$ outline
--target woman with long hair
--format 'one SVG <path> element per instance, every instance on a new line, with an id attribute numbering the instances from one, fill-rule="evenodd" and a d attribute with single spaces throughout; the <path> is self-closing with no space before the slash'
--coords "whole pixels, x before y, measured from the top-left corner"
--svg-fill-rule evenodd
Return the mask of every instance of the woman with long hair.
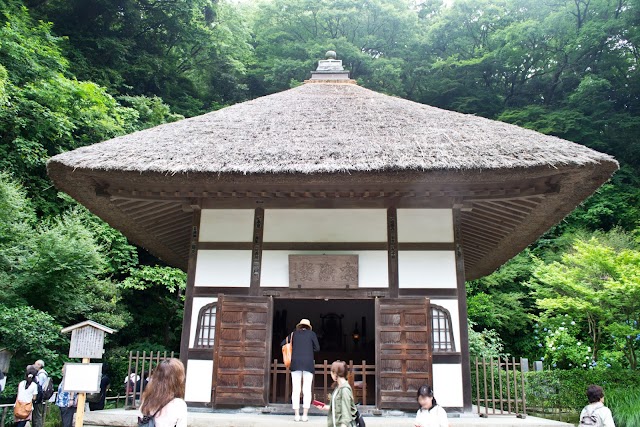
<path id="1" fill-rule="evenodd" d="M 296 326 L 296 330 L 283 340 L 281 345 L 285 344 L 288 337 L 292 342 L 291 374 L 292 384 L 292 407 L 294 411 L 294 421 L 308 421 L 308 412 L 311 404 L 312 396 L 312 392 L 311 387 L 315 370 L 314 353 L 320 349 L 317 337 L 308 319 L 301 319 Z M 301 419 L 299 412 L 301 384 L 302 382 L 303 406 L 303 414 Z"/>
<path id="2" fill-rule="evenodd" d="M 14 419 L 16 427 L 24 427 L 28 421 L 32 419 L 33 401 L 38 397 L 38 387 L 35 378 L 37 374 L 37 370 L 34 366 L 30 365 L 26 367 L 25 379 L 19 383 L 15 407 L 14 408 Z"/>
<path id="3" fill-rule="evenodd" d="M 415 423 L 416 427 L 448 427 L 449 425 L 446 412 L 440 405 L 438 405 L 434 396 L 433 389 L 428 385 L 422 385 L 417 392 L 417 400 L 420 408 L 417 412 Z"/>
<path id="4" fill-rule="evenodd" d="M 163 360 L 156 366 L 144 391 L 142 397 L 142 402 L 140 410 L 143 416 L 148 417 L 153 417 L 157 427 L 187 427 L 187 406 L 184 400 L 185 390 L 185 371 L 183 363 L 179 359 L 172 358 Z"/>
<path id="5" fill-rule="evenodd" d="M 355 426 L 357 409 L 354 400 L 352 390 L 347 380 L 348 368 L 347 363 L 343 361 L 337 360 L 331 364 L 331 376 L 336 385 L 334 390 L 331 395 L 330 403 L 318 408 L 322 410 L 328 410 L 327 423 L 327 427 L 350 427 Z"/>

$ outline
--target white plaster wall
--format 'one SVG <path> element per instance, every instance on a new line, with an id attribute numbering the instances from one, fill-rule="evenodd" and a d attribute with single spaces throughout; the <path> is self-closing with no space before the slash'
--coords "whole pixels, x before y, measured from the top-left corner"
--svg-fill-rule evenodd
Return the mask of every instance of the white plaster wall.
<path id="1" fill-rule="evenodd" d="M 185 401 L 190 402 L 200 402 L 207 403 L 211 401 L 211 392 L 212 382 L 213 364 L 213 360 L 194 360 L 190 359 L 187 363 L 185 394 Z"/>
<path id="2" fill-rule="evenodd" d="M 262 257 L 261 286 L 268 287 L 289 287 L 289 274 L 288 257 L 290 254 L 297 255 L 319 255 L 323 254 L 330 255 L 346 254 L 351 255 L 358 255 L 359 273 L 359 287 L 363 287 L 384 288 L 388 287 L 388 264 L 386 251 L 339 251 L 334 252 L 330 251 L 281 251 L 263 251 Z"/>
<path id="3" fill-rule="evenodd" d="M 199 250 L 198 252 L 195 276 L 195 286 L 250 287 L 251 257 L 252 253 L 251 250 Z"/>
<path id="4" fill-rule="evenodd" d="M 434 394 L 438 404 L 447 407 L 463 407 L 463 401 L 462 364 L 433 364 L 433 386 Z"/>
<path id="5" fill-rule="evenodd" d="M 201 211 L 199 235 L 199 242 L 251 242 L 253 238 L 254 209 L 205 209 Z"/>
<path id="6" fill-rule="evenodd" d="M 456 352 L 461 352 L 461 345 L 460 336 L 461 327 L 460 318 L 457 299 L 431 299 L 430 302 L 432 304 L 438 305 L 448 310 L 450 314 L 452 323 L 452 327 L 454 338 L 455 348 Z M 467 327 L 465 319 L 464 325 L 465 329 Z"/>
<path id="7" fill-rule="evenodd" d="M 409 242 L 454 242 L 453 223 L 453 217 L 452 210 L 448 209 L 397 209 L 398 235 L 398 242 L 402 243 Z"/>
<path id="8" fill-rule="evenodd" d="M 198 297 L 194 298 L 193 297 L 192 314 L 190 328 L 190 335 L 189 348 L 193 348 L 195 341 L 199 313 L 201 308 L 208 304 L 212 303 L 217 301 L 217 298 L 205 298 Z"/>
<path id="9" fill-rule="evenodd" d="M 398 251 L 399 288 L 457 288 L 455 253 L 454 251 Z"/>
<path id="10" fill-rule="evenodd" d="M 387 242 L 387 214 L 385 209 L 266 209 L 263 242 Z"/>

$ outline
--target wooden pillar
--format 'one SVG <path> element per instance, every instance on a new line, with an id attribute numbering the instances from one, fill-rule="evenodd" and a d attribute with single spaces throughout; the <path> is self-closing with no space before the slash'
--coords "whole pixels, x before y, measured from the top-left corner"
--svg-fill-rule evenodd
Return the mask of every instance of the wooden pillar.
<path id="1" fill-rule="evenodd" d="M 254 216 L 254 225 L 252 247 L 251 276 L 249 295 L 258 296 L 260 289 L 261 265 L 264 224 L 264 208 L 256 208 Z"/>
<path id="2" fill-rule="evenodd" d="M 85 408 L 86 397 L 86 393 L 82 392 L 78 396 L 77 409 L 75 417 L 75 427 L 83 427 L 83 423 Z M 91 362 L 89 358 L 83 358 L 82 361 L 83 364 L 87 364 Z"/>
<path id="3" fill-rule="evenodd" d="M 471 377 L 468 330 L 468 320 L 465 278 L 463 249 L 461 231 L 461 210 L 458 208 L 453 208 L 453 219 L 455 250 L 456 270 L 458 301 L 458 308 L 460 323 L 460 344 L 462 368 L 463 394 L 463 408 L 464 412 L 472 412 L 471 389 Z"/>
<path id="4" fill-rule="evenodd" d="M 183 318 L 183 323 L 180 348 L 180 359 L 183 363 L 186 369 L 187 367 L 188 355 L 192 315 L 195 280 L 195 274 L 197 261 L 198 247 L 201 213 L 201 209 L 194 209 L 192 223 L 191 239 L 188 265 L 187 280 L 185 296 L 185 300 Z"/>
<path id="5" fill-rule="evenodd" d="M 399 295 L 398 264 L 398 244 L 397 221 L 397 211 L 395 207 L 390 207 L 387 211 L 387 239 L 388 261 L 389 296 L 396 299 Z"/>

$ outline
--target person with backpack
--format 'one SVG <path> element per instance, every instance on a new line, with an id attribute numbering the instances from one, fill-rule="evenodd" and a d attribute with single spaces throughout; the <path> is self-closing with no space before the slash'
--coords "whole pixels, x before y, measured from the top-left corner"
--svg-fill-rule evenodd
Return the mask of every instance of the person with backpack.
<path id="1" fill-rule="evenodd" d="M 616 427 L 612 415 L 611 410 L 604 405 L 604 394 L 603 389 L 601 386 L 593 384 L 588 386 L 586 392 L 589 404 L 582 409 L 580 416 L 580 422 L 579 426 L 612 427 Z"/>
<path id="2" fill-rule="evenodd" d="M 36 381 L 37 370 L 34 366 L 30 365 L 26 367 L 25 379 L 18 384 L 18 391 L 14 408 L 14 417 L 15 427 L 24 427 L 28 421 L 32 421 L 33 401 L 38 397 L 38 389 Z"/>
<path id="3" fill-rule="evenodd" d="M 184 400 L 185 392 L 185 371 L 183 363 L 179 359 L 171 358 L 160 361 L 153 371 L 142 395 L 140 411 L 143 416 L 138 418 L 138 426 L 143 427 L 187 427 L 187 406 Z"/>
<path id="4" fill-rule="evenodd" d="M 44 368 L 45 364 L 43 360 L 37 360 L 33 365 L 37 370 L 36 380 L 38 388 L 38 396 L 33 405 L 32 427 L 43 427 L 44 423 L 45 402 L 53 395 L 53 388 L 48 374 Z"/>

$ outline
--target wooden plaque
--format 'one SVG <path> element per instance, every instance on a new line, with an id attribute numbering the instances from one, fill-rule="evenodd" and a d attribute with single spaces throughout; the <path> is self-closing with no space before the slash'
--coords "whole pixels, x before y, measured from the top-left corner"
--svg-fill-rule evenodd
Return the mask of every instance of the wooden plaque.
<path id="1" fill-rule="evenodd" d="M 92 326 L 86 326 L 72 331 L 69 354 L 69 358 L 88 358 L 101 359 L 103 355 L 104 338 L 105 332 Z"/>
<path id="2" fill-rule="evenodd" d="M 358 255 L 289 255 L 289 287 L 299 289 L 354 289 L 358 288 Z"/>

